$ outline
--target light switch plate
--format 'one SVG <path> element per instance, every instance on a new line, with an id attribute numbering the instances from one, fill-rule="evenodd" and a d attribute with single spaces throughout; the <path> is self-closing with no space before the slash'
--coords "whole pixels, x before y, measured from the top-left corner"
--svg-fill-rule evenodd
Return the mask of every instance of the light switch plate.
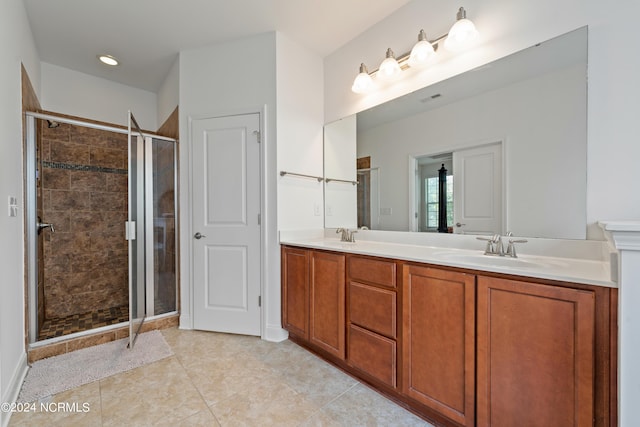
<path id="1" fill-rule="evenodd" d="M 14 196 L 8 196 L 8 216 L 11 217 L 16 217 L 18 208 L 17 203 L 17 198 Z"/>

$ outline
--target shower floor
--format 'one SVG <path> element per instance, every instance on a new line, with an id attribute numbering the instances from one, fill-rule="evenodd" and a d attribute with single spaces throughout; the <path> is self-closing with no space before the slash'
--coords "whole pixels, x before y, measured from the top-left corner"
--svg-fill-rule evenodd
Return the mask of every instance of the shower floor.
<path id="1" fill-rule="evenodd" d="M 123 306 L 115 307 L 105 309 L 101 309 L 91 312 L 73 315 L 65 317 L 48 319 L 44 321 L 43 325 L 39 332 L 38 340 L 43 340 L 62 336 L 78 332 L 129 321 L 129 308 L 127 304 Z"/>

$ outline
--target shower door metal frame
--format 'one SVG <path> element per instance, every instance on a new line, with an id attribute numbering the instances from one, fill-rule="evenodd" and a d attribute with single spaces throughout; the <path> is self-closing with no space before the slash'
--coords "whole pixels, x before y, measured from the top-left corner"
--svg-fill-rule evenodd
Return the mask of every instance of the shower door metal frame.
<path id="1" fill-rule="evenodd" d="M 174 207 L 174 243 L 175 253 L 174 260 L 176 291 L 176 295 L 175 302 L 176 306 L 172 312 L 177 312 L 178 296 L 179 256 L 179 232 L 178 228 L 179 220 L 178 197 L 178 154 L 177 145 L 178 141 L 172 138 L 155 135 L 144 134 L 145 172 L 145 231 L 146 235 L 151 237 L 145 239 L 145 253 L 152 254 L 147 259 L 145 264 L 146 268 L 145 272 L 151 285 L 153 285 L 155 272 L 154 267 L 154 228 L 155 224 L 154 215 L 154 202 L 153 195 L 155 190 L 154 183 L 154 171 L 152 167 L 146 167 L 146 165 L 153 165 L 153 144 L 154 140 L 168 141 L 173 143 L 173 173 L 174 197 L 173 201 Z M 154 286 L 147 286 L 147 304 L 146 309 L 150 316 L 155 316 L 155 290 Z"/>
<path id="2" fill-rule="evenodd" d="M 27 291 L 28 342 L 30 346 L 52 343 L 74 337 L 79 337 L 89 335 L 93 333 L 126 326 L 130 322 L 124 322 L 41 341 L 37 341 L 38 333 L 38 327 L 37 308 L 38 304 L 37 283 L 37 231 L 35 226 L 37 214 L 37 204 L 36 173 L 41 174 L 36 165 L 37 124 L 36 119 L 49 120 L 57 122 L 123 134 L 128 134 L 127 128 L 104 125 L 48 114 L 33 112 L 25 112 L 25 155 L 24 159 L 25 173 L 25 208 L 24 213 L 26 240 Z M 174 195 L 175 217 L 175 263 L 176 275 L 175 280 L 176 306 L 173 311 L 158 315 L 154 315 L 154 263 L 153 256 L 147 257 L 144 267 L 147 285 L 147 300 L 146 311 L 151 314 L 148 319 L 161 318 L 178 312 L 179 290 L 178 282 L 179 272 L 178 227 L 179 221 L 178 196 L 178 155 L 176 139 L 148 133 L 143 131 L 144 144 L 152 147 L 153 139 L 174 142 Z M 153 206 L 152 192 L 145 189 L 145 206 Z M 145 250 L 153 249 L 153 232 L 145 241 Z M 150 213 L 146 213 L 145 223 L 151 223 L 151 232 L 153 228 L 153 209 Z M 152 168 L 148 167 L 149 173 L 153 177 Z M 143 162 L 152 161 L 150 157 Z"/>
<path id="3" fill-rule="evenodd" d="M 149 269 L 149 262 L 153 266 L 153 256 L 147 255 L 147 241 L 149 237 L 147 226 L 148 222 L 148 195 L 153 193 L 147 191 L 148 176 L 147 171 L 152 168 L 147 165 L 147 151 L 144 135 L 131 111 L 128 112 L 128 207 L 125 238 L 128 242 L 128 248 L 129 330 L 129 341 L 128 348 L 133 349 L 136 340 L 147 317 L 149 300 L 148 292 L 154 286 L 149 286 Z"/>
<path id="4" fill-rule="evenodd" d="M 36 117 L 27 113 L 25 123 L 26 148 L 25 153 L 25 223 L 27 254 L 27 280 L 28 288 L 27 292 L 28 306 L 28 320 L 29 324 L 28 331 L 28 339 L 29 343 L 35 342 L 38 336 L 38 298 L 37 286 L 38 276 L 37 272 L 38 250 L 38 239 L 36 223 L 37 211 L 37 175 L 36 140 L 37 136 L 36 121 Z"/>

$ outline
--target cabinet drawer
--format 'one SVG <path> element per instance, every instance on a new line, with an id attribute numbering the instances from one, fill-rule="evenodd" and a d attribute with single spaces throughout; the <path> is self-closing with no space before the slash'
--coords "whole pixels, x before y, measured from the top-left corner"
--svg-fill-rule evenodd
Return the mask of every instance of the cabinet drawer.
<path id="1" fill-rule="evenodd" d="M 378 288 L 354 282 L 351 282 L 349 288 L 349 318 L 350 322 L 371 330 L 391 338 L 396 338 L 396 292 L 390 290 Z"/>
<path id="2" fill-rule="evenodd" d="M 396 380 L 396 342 L 392 340 L 361 328 L 355 325 L 350 325 L 349 330 L 348 355 L 348 360 L 350 365 L 395 388 L 397 383 Z"/>
<path id="3" fill-rule="evenodd" d="M 396 264 L 392 262 L 360 257 L 350 257 L 348 273 L 350 278 L 354 280 L 395 288 L 396 286 Z"/>

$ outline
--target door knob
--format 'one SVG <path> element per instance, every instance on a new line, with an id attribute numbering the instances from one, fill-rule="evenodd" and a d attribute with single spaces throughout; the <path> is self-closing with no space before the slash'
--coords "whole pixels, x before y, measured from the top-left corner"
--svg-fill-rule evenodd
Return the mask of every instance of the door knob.
<path id="1" fill-rule="evenodd" d="M 456 227 L 461 227 L 466 225 L 466 224 L 458 222 L 454 225 L 456 225 Z"/>
<path id="2" fill-rule="evenodd" d="M 199 239 L 204 238 L 202 237 L 206 237 L 206 236 L 201 234 L 200 232 L 196 232 L 194 235 L 194 238 Z"/>

